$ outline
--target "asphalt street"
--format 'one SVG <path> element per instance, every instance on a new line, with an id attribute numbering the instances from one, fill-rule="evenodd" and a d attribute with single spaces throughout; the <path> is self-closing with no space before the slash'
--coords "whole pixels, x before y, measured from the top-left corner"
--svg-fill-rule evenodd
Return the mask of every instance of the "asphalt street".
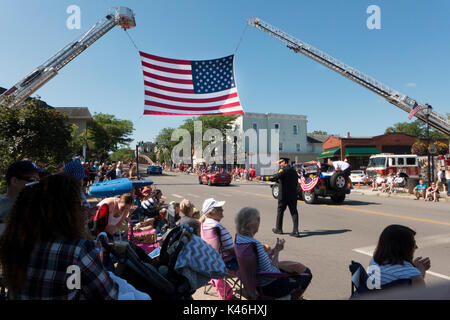
<path id="1" fill-rule="evenodd" d="M 163 192 L 168 201 L 180 201 L 184 198 L 189 199 L 200 209 L 204 200 L 211 197 L 226 201 L 222 224 L 235 236 L 234 218 L 239 209 L 246 206 L 255 207 L 260 211 L 261 217 L 260 229 L 255 238 L 272 246 L 275 244 L 277 236 L 286 239 L 285 248 L 280 254 L 280 260 L 300 261 L 312 270 L 313 279 L 305 295 L 306 299 L 318 300 L 329 299 L 348 299 L 351 290 L 350 273 L 348 267 L 352 260 L 360 262 L 363 266 L 367 267 L 380 234 L 385 227 L 391 224 L 401 224 L 416 230 L 416 241 L 419 248 L 414 256 L 431 257 L 431 267 L 426 277 L 427 286 L 450 281 L 450 202 L 433 203 L 414 200 L 407 198 L 369 196 L 356 193 L 348 195 L 343 204 L 335 205 L 329 198 L 321 198 L 319 204 L 309 205 L 300 200 L 298 204 L 301 238 L 294 238 L 288 235 L 292 228 L 292 221 L 288 208 L 285 213 L 283 229 L 286 235 L 274 235 L 271 230 L 274 226 L 276 217 L 277 200 L 272 197 L 269 185 L 265 183 L 247 182 L 234 182 L 229 186 L 215 186 L 199 185 L 197 176 L 169 172 L 159 176 L 145 177 L 153 180 L 155 186 Z M 210 299 L 201 295 L 196 295 L 195 299 Z"/>

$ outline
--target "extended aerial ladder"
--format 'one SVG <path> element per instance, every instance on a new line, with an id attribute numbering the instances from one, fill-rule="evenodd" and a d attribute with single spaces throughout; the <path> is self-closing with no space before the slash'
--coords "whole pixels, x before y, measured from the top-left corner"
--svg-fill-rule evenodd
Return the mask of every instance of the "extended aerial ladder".
<path id="1" fill-rule="evenodd" d="M 35 69 L 16 84 L 0 96 L 0 103 L 4 103 L 9 107 L 14 107 L 18 106 L 26 100 L 31 95 L 56 75 L 60 69 L 67 65 L 71 61 L 85 50 L 115 26 L 118 25 L 125 30 L 132 28 L 136 25 L 135 23 L 134 14 L 131 9 L 124 7 L 114 8 L 114 11 L 107 15 L 91 27 L 86 33 L 81 36 L 79 40 L 72 42 L 67 45 L 46 61 Z M 5 98 L 10 97 L 10 99 Z"/>
<path id="2" fill-rule="evenodd" d="M 319 63 L 379 95 L 385 99 L 390 103 L 409 113 L 414 108 L 420 108 L 420 111 L 415 114 L 416 117 L 426 122 L 428 116 L 428 121 L 429 125 L 450 136 L 450 120 L 436 112 L 432 111 L 428 114 L 425 113 L 428 108 L 428 104 L 422 105 L 415 100 L 395 90 L 352 67 L 347 65 L 333 57 L 310 45 L 257 18 L 252 18 L 248 20 L 248 24 L 267 33 L 273 37 L 278 39 L 287 44 L 287 47 L 298 53 L 301 53 Z"/>

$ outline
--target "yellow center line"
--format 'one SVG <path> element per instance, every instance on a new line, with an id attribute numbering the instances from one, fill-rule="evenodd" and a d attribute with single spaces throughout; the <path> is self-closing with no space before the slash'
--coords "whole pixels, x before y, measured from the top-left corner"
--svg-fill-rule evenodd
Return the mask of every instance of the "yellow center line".
<path id="1" fill-rule="evenodd" d="M 327 205 L 325 205 L 329 207 L 342 209 L 347 210 L 372 214 L 403 219 L 415 221 L 425 222 L 430 223 L 444 225 L 450 226 L 450 222 L 444 222 L 440 221 L 421 218 L 417 218 L 413 217 L 405 216 L 394 214 L 376 211 L 363 209 L 352 208 L 347 206 Z"/>

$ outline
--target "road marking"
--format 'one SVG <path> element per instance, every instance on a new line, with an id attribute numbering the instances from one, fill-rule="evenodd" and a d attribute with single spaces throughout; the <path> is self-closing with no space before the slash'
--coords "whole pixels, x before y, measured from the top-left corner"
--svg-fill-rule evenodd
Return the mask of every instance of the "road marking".
<path id="1" fill-rule="evenodd" d="M 373 253 L 375 249 L 376 246 L 369 246 L 367 247 L 357 248 L 352 250 L 352 251 L 372 257 L 373 257 Z M 446 280 L 450 280 L 450 277 L 445 275 L 434 272 L 428 270 L 426 273 L 433 276 L 441 278 Z M 418 241 L 420 240 L 418 239 L 417 239 Z M 421 238 L 424 239 L 426 238 Z"/>
<path id="2" fill-rule="evenodd" d="M 183 199 L 184 197 L 177 194 L 172 194 L 172 196 Z"/>
<path id="3" fill-rule="evenodd" d="M 192 197 L 199 198 L 201 198 L 197 195 L 196 195 L 188 193 L 187 195 Z"/>
<path id="4" fill-rule="evenodd" d="M 326 205 L 326 206 L 330 207 L 359 212 L 374 214 L 378 215 L 391 217 L 409 220 L 416 221 L 431 223 L 450 226 L 450 222 L 444 222 L 440 221 L 421 218 L 417 218 L 413 217 L 405 216 L 394 214 L 375 211 L 370 210 L 353 208 L 346 206 Z"/>

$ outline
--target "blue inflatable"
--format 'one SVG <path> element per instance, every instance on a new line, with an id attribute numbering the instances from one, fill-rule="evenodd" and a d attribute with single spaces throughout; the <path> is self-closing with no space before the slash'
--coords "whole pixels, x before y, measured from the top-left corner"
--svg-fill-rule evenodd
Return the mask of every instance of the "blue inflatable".
<path id="1" fill-rule="evenodd" d="M 142 187 L 154 184 L 153 183 L 152 180 L 130 180 L 127 178 L 122 178 L 103 182 L 99 182 L 94 184 L 90 186 L 88 194 L 90 196 L 100 198 L 113 197 L 118 195 L 122 195 L 122 194 L 131 192 L 135 187 Z"/>

